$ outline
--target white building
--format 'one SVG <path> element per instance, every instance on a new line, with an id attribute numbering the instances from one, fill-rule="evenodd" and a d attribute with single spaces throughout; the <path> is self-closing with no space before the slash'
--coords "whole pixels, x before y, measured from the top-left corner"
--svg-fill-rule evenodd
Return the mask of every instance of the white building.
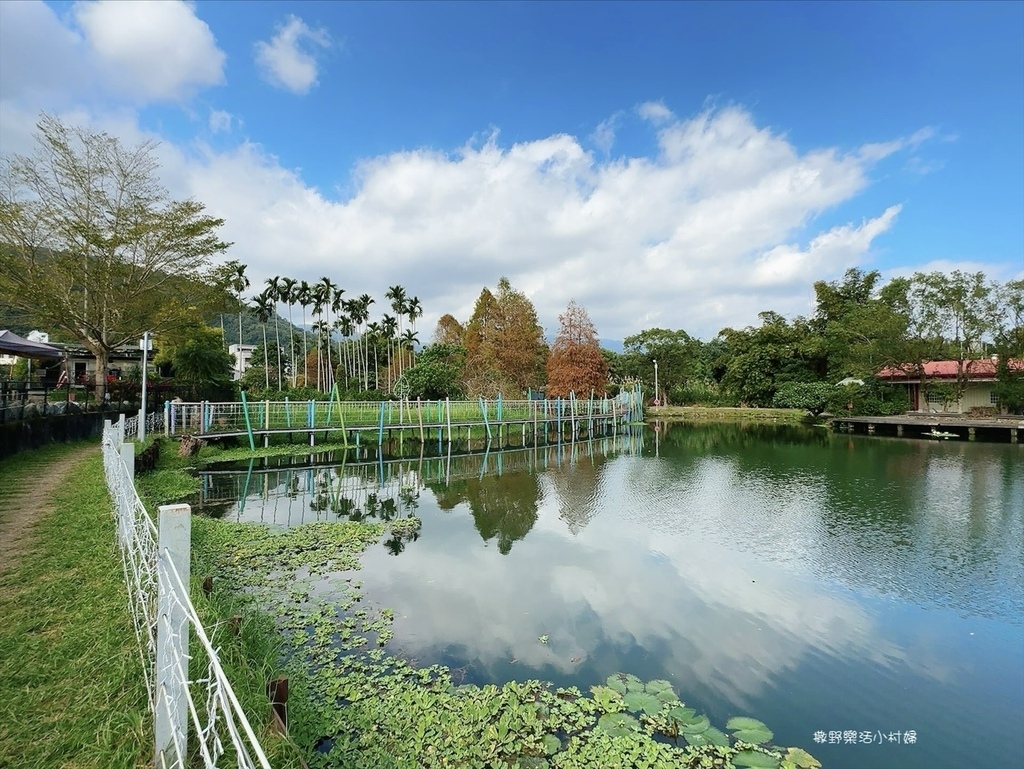
<path id="1" fill-rule="evenodd" d="M 255 345 L 241 344 L 231 344 L 228 348 L 229 353 L 234 357 L 233 372 L 233 379 L 238 381 L 251 364 L 252 355 L 256 347 Z"/>

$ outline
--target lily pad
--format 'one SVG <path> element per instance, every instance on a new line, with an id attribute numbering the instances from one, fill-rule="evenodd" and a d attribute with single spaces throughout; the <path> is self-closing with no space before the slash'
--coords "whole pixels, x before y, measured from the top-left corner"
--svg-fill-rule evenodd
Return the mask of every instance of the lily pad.
<path id="1" fill-rule="evenodd" d="M 622 699 L 622 695 L 613 688 L 605 686 L 596 685 L 591 687 L 591 691 L 593 695 L 595 703 L 604 711 L 621 710 L 621 705 L 619 704 Z"/>
<path id="2" fill-rule="evenodd" d="M 625 713 L 621 713 L 604 714 L 598 721 L 597 728 L 607 733 L 612 736 L 625 736 L 633 732 L 639 731 L 640 725 L 636 719 Z"/>
<path id="3" fill-rule="evenodd" d="M 645 687 L 642 681 L 634 675 L 630 674 L 626 674 L 624 678 L 626 686 L 629 691 L 645 691 Z"/>
<path id="4" fill-rule="evenodd" d="M 610 688 L 616 691 L 621 695 L 625 695 L 627 691 L 627 687 L 625 682 L 621 676 L 617 674 L 613 674 L 607 678 L 606 684 Z"/>
<path id="5" fill-rule="evenodd" d="M 756 719 L 742 716 L 737 716 L 729 719 L 726 724 L 726 728 L 733 731 L 738 730 L 757 730 L 770 731 L 764 723 Z"/>
<path id="6" fill-rule="evenodd" d="M 560 739 L 555 735 L 546 733 L 542 739 L 542 744 L 546 753 L 551 755 L 559 751 L 562 747 Z"/>
<path id="7" fill-rule="evenodd" d="M 679 723 L 679 730 L 684 734 L 693 735 L 706 731 L 710 725 L 709 719 L 704 715 L 696 715 L 689 720 Z"/>
<path id="8" fill-rule="evenodd" d="M 785 757 L 785 760 L 796 765 L 800 769 L 820 769 L 821 763 L 808 753 L 800 748 L 790 747 Z"/>
<path id="9" fill-rule="evenodd" d="M 655 694 L 660 701 L 667 704 L 679 702 L 678 698 L 674 692 L 670 689 L 660 691 Z"/>
<path id="10" fill-rule="evenodd" d="M 753 744 L 760 744 L 769 742 L 773 738 L 773 733 L 769 730 L 738 730 L 733 732 L 733 737 L 737 740 Z"/>
<path id="11" fill-rule="evenodd" d="M 656 696 L 661 692 L 667 691 L 672 693 L 674 697 L 674 691 L 672 685 L 667 681 L 659 679 L 655 679 L 647 683 L 645 688 L 647 692 Z"/>
<path id="12" fill-rule="evenodd" d="M 764 724 L 760 721 L 749 717 L 734 717 L 728 720 L 726 727 L 732 731 L 734 737 L 738 740 L 754 744 L 769 742 L 773 736 L 773 732 Z"/>
<path id="13" fill-rule="evenodd" d="M 747 767 L 750 769 L 777 769 L 780 763 L 779 759 L 761 752 L 747 749 L 739 752 L 732 756 L 732 761 L 735 767 Z"/>
<path id="14" fill-rule="evenodd" d="M 627 709 L 634 712 L 643 712 L 649 715 L 653 715 L 661 710 L 663 703 L 655 696 L 646 692 L 630 690 L 624 697 L 624 701 Z"/>
<path id="15" fill-rule="evenodd" d="M 684 707 L 680 705 L 671 709 L 667 714 L 669 718 L 673 719 L 677 722 L 689 722 L 697 714 L 693 708 Z"/>
<path id="16" fill-rule="evenodd" d="M 721 747 L 729 747 L 729 737 L 715 727 L 709 727 L 700 733 L 683 733 L 683 736 L 689 745 L 696 747 L 702 747 L 708 745 L 715 745 Z"/>

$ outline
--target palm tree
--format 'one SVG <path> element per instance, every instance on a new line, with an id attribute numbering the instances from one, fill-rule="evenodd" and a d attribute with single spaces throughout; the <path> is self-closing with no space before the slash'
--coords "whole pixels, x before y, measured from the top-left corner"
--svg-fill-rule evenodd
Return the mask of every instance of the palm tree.
<path id="1" fill-rule="evenodd" d="M 306 315 L 306 309 L 313 304 L 313 298 L 310 285 L 304 280 L 299 283 L 296 292 L 296 302 L 302 306 L 303 361 L 304 386 L 308 379 L 308 355 L 307 338 Z"/>
<path id="2" fill-rule="evenodd" d="M 382 333 L 387 344 L 387 362 L 388 384 L 388 390 L 391 391 L 391 371 L 393 359 L 393 340 L 395 340 L 400 327 L 399 323 L 396 318 L 385 313 L 381 322 Z M 399 357 L 399 374 L 401 370 L 401 362 Z"/>
<path id="3" fill-rule="evenodd" d="M 278 275 L 265 280 L 267 287 L 264 293 L 273 303 L 273 307 L 275 326 L 275 333 L 277 356 L 278 391 L 282 390 L 282 377 L 281 354 L 279 327 L 279 314 L 277 311 L 277 302 L 280 301 L 282 292 L 281 279 Z"/>
<path id="4" fill-rule="evenodd" d="M 390 286 L 384 297 L 391 300 L 391 307 L 397 316 L 398 322 L 397 330 L 400 335 L 402 332 L 402 319 L 406 312 L 406 308 L 407 298 L 405 288 L 399 285 Z"/>
<path id="5" fill-rule="evenodd" d="M 264 355 L 265 381 L 265 386 L 269 391 L 269 362 L 268 357 L 266 325 L 275 309 L 274 305 L 274 301 L 267 291 L 254 297 L 250 309 L 262 327 Z"/>
<path id="6" fill-rule="evenodd" d="M 326 349 L 327 353 L 327 368 L 329 372 L 328 384 L 332 383 L 334 377 L 334 373 L 331 350 L 331 330 L 333 327 L 331 323 L 330 316 L 331 311 L 337 312 L 341 302 L 340 297 L 345 291 L 335 284 L 326 276 L 322 276 L 319 285 L 323 292 L 324 307 L 327 311 L 328 341 Z"/>
<path id="7" fill-rule="evenodd" d="M 310 286 L 310 297 L 312 304 L 314 321 L 313 326 L 316 355 L 316 367 L 318 388 L 324 383 L 323 369 L 323 360 L 321 339 L 324 329 L 323 312 L 326 304 L 323 286 L 318 283 Z"/>
<path id="8" fill-rule="evenodd" d="M 376 322 L 368 324 L 366 331 L 362 337 L 366 343 L 367 353 L 367 366 L 366 368 L 367 380 L 365 389 L 369 390 L 368 375 L 368 346 L 370 341 L 373 341 L 374 363 L 374 369 L 375 389 L 379 391 L 379 366 L 377 358 L 377 342 L 381 336 L 381 325 Z"/>
<path id="9" fill-rule="evenodd" d="M 415 336 L 416 330 L 416 320 L 423 316 L 424 312 L 419 298 L 414 296 L 406 303 L 406 314 L 410 322 L 412 328 L 412 332 Z M 411 348 L 410 353 L 410 365 L 415 365 L 415 359 L 414 352 Z"/>
<path id="10" fill-rule="evenodd" d="M 331 357 L 331 339 L 334 335 L 333 333 L 335 325 L 331 323 L 331 312 L 334 312 L 335 316 L 341 311 L 341 307 L 342 301 L 341 297 L 346 291 L 336 284 L 332 283 L 330 277 L 325 276 L 321 278 L 321 283 L 327 292 L 327 298 L 330 305 L 330 310 L 327 316 L 328 325 L 331 329 L 328 335 L 327 354 L 327 366 L 331 373 L 331 381 L 334 382 L 334 361 Z M 341 357 L 341 342 L 339 339 L 338 346 L 338 351 L 339 362 Z"/>
<path id="11" fill-rule="evenodd" d="M 369 318 L 369 306 L 376 302 L 370 295 L 364 293 L 358 299 L 358 316 L 356 319 L 357 324 L 362 324 L 367 322 Z M 363 369 L 364 379 L 364 389 L 369 391 L 369 348 L 365 333 L 361 335 L 363 343 L 364 361 Z"/>
<path id="12" fill-rule="evenodd" d="M 294 327 L 292 319 L 292 307 L 295 301 L 295 292 L 298 281 L 288 277 L 283 277 L 280 282 L 280 293 L 279 298 L 288 306 L 289 332 L 289 359 L 292 365 L 292 388 L 296 385 L 297 368 L 294 362 Z"/>
<path id="13" fill-rule="evenodd" d="M 245 305 L 242 299 L 242 293 L 250 287 L 250 282 L 245 274 L 246 266 L 240 262 L 233 265 L 231 276 L 231 286 L 235 294 L 238 309 L 239 339 L 239 348 L 238 352 L 239 360 L 239 371 L 241 375 L 242 345 L 242 310 Z"/>
<path id="14" fill-rule="evenodd" d="M 410 366 L 414 364 L 414 353 L 415 345 L 419 343 L 419 342 L 416 332 L 411 329 L 407 329 L 401 336 L 401 348 L 410 352 Z"/>
<path id="15" fill-rule="evenodd" d="M 321 351 L 325 342 L 329 345 L 329 328 L 324 320 L 321 319 L 312 324 L 312 329 L 317 350 L 317 385 L 319 389 L 325 390 L 325 371 L 322 365 Z"/>

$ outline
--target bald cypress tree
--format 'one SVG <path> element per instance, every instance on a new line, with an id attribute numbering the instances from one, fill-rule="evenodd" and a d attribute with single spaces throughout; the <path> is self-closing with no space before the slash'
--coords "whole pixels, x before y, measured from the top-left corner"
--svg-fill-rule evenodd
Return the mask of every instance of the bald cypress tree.
<path id="1" fill-rule="evenodd" d="M 549 397 L 566 397 L 573 391 L 580 397 L 589 397 L 591 390 L 602 395 L 606 392 L 608 377 L 608 364 L 601 352 L 597 331 L 585 308 L 572 300 L 564 313 L 559 316 L 560 329 L 552 347 L 546 368 L 548 379 L 546 393 Z"/>

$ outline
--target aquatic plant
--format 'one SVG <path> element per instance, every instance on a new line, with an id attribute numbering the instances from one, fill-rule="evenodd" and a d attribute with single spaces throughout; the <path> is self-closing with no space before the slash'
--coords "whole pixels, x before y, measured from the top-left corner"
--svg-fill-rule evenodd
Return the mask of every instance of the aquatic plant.
<path id="1" fill-rule="evenodd" d="M 590 769 L 601 766 L 692 769 L 698 767 L 769 767 L 773 769 L 814 769 L 820 764 L 796 747 L 786 752 L 771 745 L 772 733 L 762 722 L 742 716 L 728 720 L 725 732 L 713 727 L 707 717 L 681 701 L 668 680 L 643 681 L 631 674 L 615 673 L 585 694 L 575 687 L 557 688 L 538 680 L 484 686 L 460 685 L 452 670 L 442 666 L 420 667 L 386 650 L 392 634 L 393 611 L 364 602 L 360 583 L 352 577 L 359 568 L 359 556 L 368 546 L 389 536 L 410 538 L 418 534 L 420 519 L 410 517 L 370 524 L 347 521 L 309 523 L 280 532 L 259 526 L 196 519 L 216 554 L 218 584 L 234 585 L 274 618 L 284 638 L 291 686 L 290 732 L 314 769 L 397 767 L 527 767 L 557 769 Z"/>

